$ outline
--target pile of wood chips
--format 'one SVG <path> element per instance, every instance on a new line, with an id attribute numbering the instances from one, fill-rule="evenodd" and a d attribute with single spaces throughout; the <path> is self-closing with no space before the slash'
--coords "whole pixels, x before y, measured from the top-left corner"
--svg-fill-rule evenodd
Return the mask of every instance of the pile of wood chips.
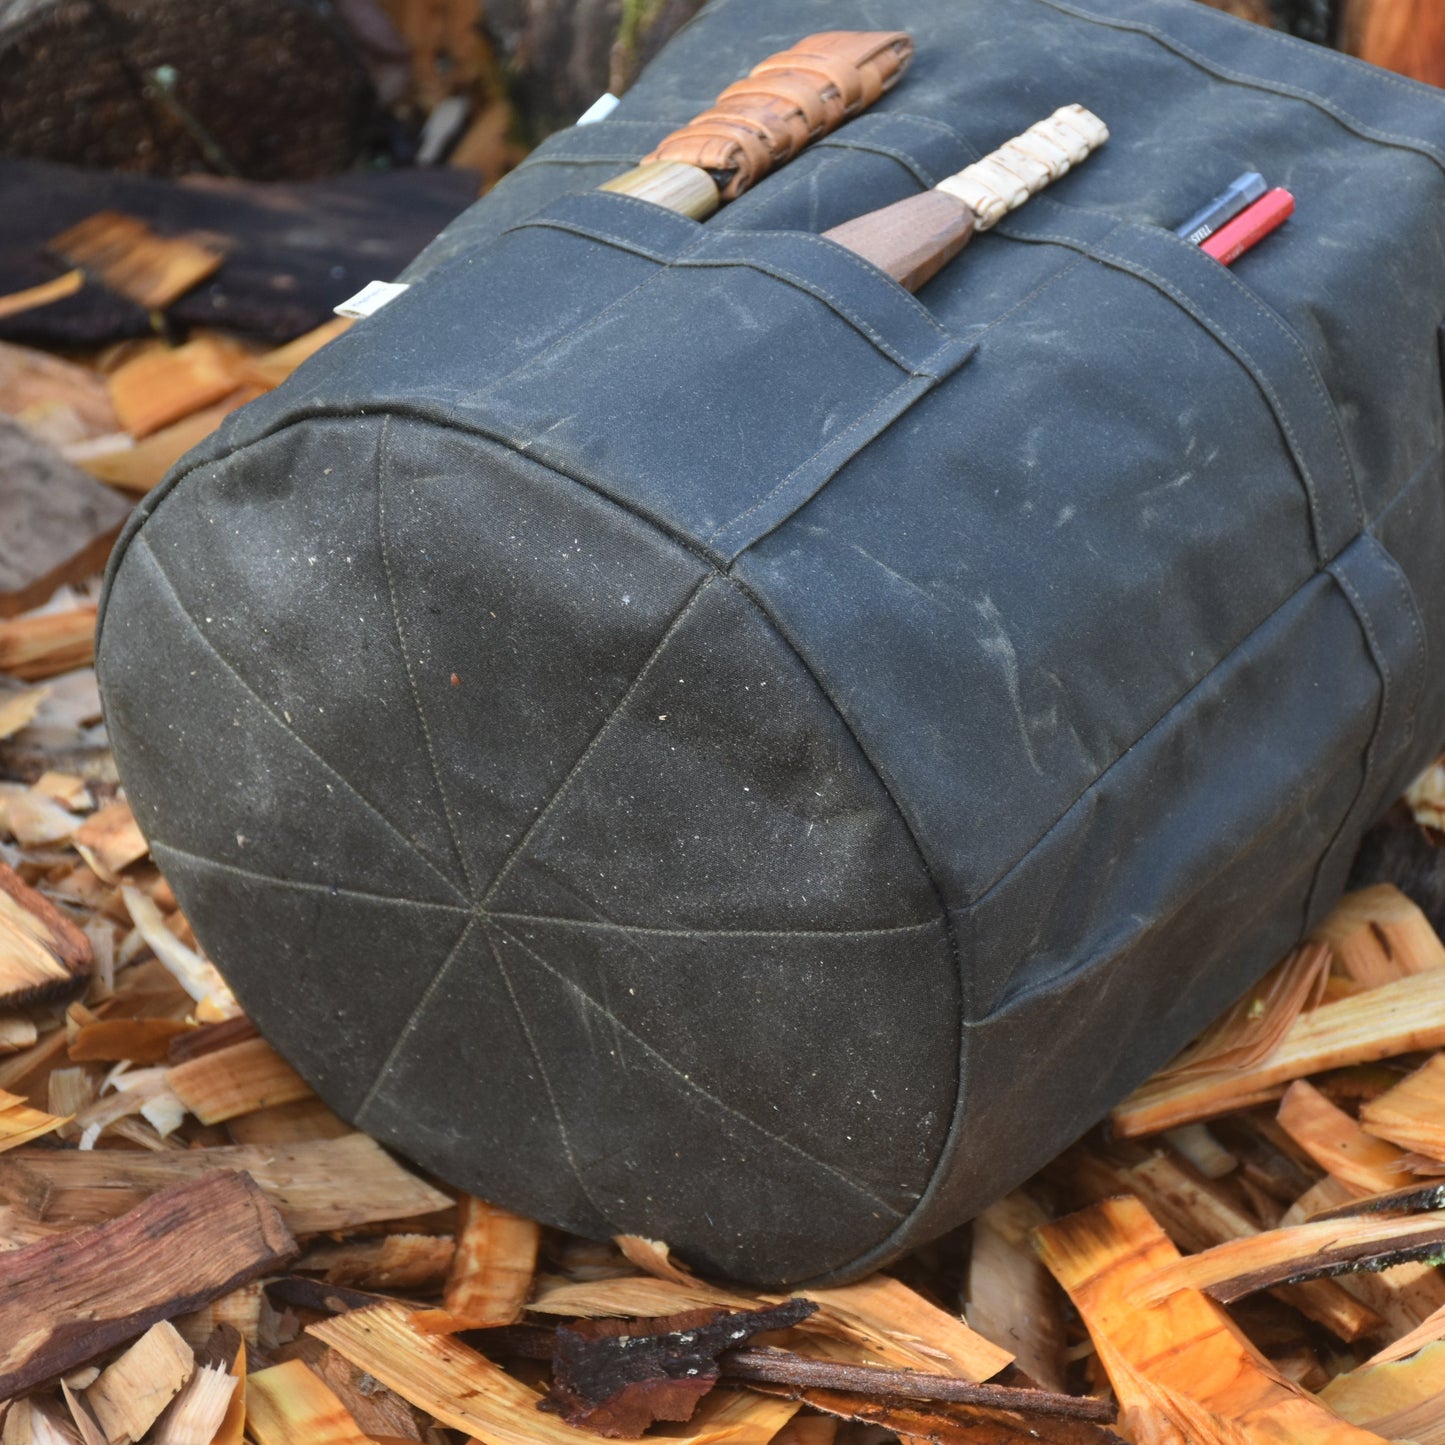
<path id="1" fill-rule="evenodd" d="M 0 1297 L 2 1441 L 222 1445 L 476 1439 L 491 1445 L 569 1445 L 647 1430 L 690 1445 L 830 1445 L 839 1430 L 857 1445 L 895 1435 L 938 1442 L 1445 1442 L 1445 1096 L 1445 997 L 1445 949 L 1420 911 L 1388 884 L 1348 896 L 1319 930 L 1173 1064 L 1116 1109 L 1110 1124 L 966 1228 L 858 1285 L 799 1292 L 815 1309 L 689 1274 L 655 1241 L 590 1242 L 551 1231 L 418 1175 L 336 1117 L 257 1034 L 196 942 L 115 783 L 90 667 L 75 668 L 74 638 L 27 650 L 26 677 L 0 690 L 0 773 L 23 781 L 0 782 Z M 1417 811 L 1438 822 L 1445 772 L 1436 768 L 1416 791 Z"/>
<path id="2" fill-rule="evenodd" d="M 1390 885 L 1359 892 L 1179 1059 L 1119 1107 L 1109 1123 L 965 1228 L 861 1283 L 774 1297 L 690 1274 L 655 1240 L 588 1241 L 551 1231 L 419 1175 L 334 1115 L 254 1030 L 194 937 L 122 796 L 92 674 L 96 546 L 116 521 L 95 513 L 89 535 L 0 587 L 0 1415 L 2 1444 L 311 1445 L 476 1440 L 492 1445 L 572 1445 L 645 1433 L 692 1445 L 875 1445 L 894 1436 L 952 1445 L 1015 1441 L 1342 1445 L 1445 1438 L 1445 1051 L 1445 949 L 1420 910 Z M 264 354 L 220 334 L 132 343 L 76 360 L 0 346 L 0 421 L 123 493 L 141 494 L 233 407 L 277 383 L 344 323 Z M 203 258 L 147 244 L 153 265 L 138 284 L 194 275 Z M 1433 769 L 1411 795 L 1423 823 L 1445 824 L 1445 770 Z M 68 241 L 94 265 L 115 217 Z"/>

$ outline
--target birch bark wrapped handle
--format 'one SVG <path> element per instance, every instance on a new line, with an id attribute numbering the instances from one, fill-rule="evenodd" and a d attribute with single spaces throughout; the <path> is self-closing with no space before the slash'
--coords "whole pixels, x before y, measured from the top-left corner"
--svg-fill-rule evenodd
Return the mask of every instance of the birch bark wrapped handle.
<path id="1" fill-rule="evenodd" d="M 976 231 L 987 230 L 1049 183 L 1058 179 L 1108 139 L 1108 129 L 1099 118 L 1079 104 L 1064 106 L 979 161 L 939 183 L 936 189 L 957 197 L 974 213 Z"/>
<path id="2" fill-rule="evenodd" d="M 1108 129 L 1098 117 L 1078 104 L 1060 109 L 990 154 L 923 193 L 866 214 L 822 233 L 829 239 L 868 259 L 910 290 L 916 290 L 958 254 L 976 232 L 987 230 L 1049 183 L 1061 177 L 1108 139 Z"/>

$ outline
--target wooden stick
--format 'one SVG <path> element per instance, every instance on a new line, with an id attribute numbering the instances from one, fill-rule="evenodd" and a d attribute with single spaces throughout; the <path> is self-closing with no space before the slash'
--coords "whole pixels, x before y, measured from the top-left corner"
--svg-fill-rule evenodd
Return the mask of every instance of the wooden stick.
<path id="1" fill-rule="evenodd" d="M 872 262 L 911 292 L 918 289 L 961 251 L 975 233 L 985 231 L 1052 181 L 1060 178 L 1109 138 L 1104 122 L 1080 105 L 1069 105 L 1058 110 L 994 152 L 939 183 L 933 189 L 866 214 L 823 233 L 825 237 Z"/>
<path id="2" fill-rule="evenodd" d="M 157 1321 L 194 1309 L 246 1280 L 272 1270 L 296 1253 L 296 1244 L 277 1211 L 250 1177 L 226 1171 L 160 1193 L 116 1221 L 0 1254 L 0 1398 L 16 1394 L 140 1334 Z"/>
<path id="3" fill-rule="evenodd" d="M 85 283 L 84 273 L 76 267 L 50 281 L 15 292 L 0 296 L 0 320 L 64 299 L 77 293 Z"/>
<path id="4" fill-rule="evenodd" d="M 730 1351 L 719 1360 L 724 1377 L 798 1387 L 840 1390 L 876 1396 L 899 1396 L 910 1399 L 960 1403 L 1065 1418 L 1112 1422 L 1117 1412 L 1108 1401 L 1038 1390 L 971 1382 L 951 1376 L 877 1366 L 815 1359 L 781 1350 L 757 1349 Z"/>

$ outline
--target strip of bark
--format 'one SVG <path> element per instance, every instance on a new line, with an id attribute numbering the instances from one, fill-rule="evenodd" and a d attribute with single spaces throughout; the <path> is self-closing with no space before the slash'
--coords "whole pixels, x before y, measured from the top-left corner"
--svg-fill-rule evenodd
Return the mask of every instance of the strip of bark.
<path id="1" fill-rule="evenodd" d="M 8 1397 L 89 1360 L 113 1346 L 140 1335 L 154 1323 L 191 1310 L 288 1260 L 298 1247 L 276 1209 L 248 1175 L 218 1171 L 153 1196 L 121 1218 L 0 1255 L 0 1398 Z"/>
<path id="2" fill-rule="evenodd" d="M 734 1312 L 703 1309 L 672 1316 L 639 1320 L 580 1320 L 556 1329 L 553 1348 L 553 1386 L 540 1407 L 562 1416 L 567 1422 L 613 1438 L 636 1439 L 656 1420 L 686 1420 L 719 1379 L 718 1357 L 756 1334 L 791 1327 L 816 1312 L 816 1304 L 794 1298 L 772 1308 Z"/>
<path id="3" fill-rule="evenodd" d="M 1436 1181 L 1365 1196 L 1309 1215 L 1306 1221 L 1311 1223 L 1369 1214 L 1411 1214 L 1445 1209 L 1445 1182 Z"/>
<path id="4" fill-rule="evenodd" d="M 1156 1305 L 1180 1289 L 1196 1289 L 1225 1304 L 1267 1288 L 1364 1270 L 1377 1271 L 1399 1264 L 1436 1257 L 1445 1247 L 1445 1219 L 1428 1215 L 1394 1219 L 1370 1216 L 1305 1224 L 1261 1233 L 1247 1239 L 1234 1240 L 1197 1254 L 1179 1259 L 1156 1271 L 1141 1294 L 1142 1301 Z"/>

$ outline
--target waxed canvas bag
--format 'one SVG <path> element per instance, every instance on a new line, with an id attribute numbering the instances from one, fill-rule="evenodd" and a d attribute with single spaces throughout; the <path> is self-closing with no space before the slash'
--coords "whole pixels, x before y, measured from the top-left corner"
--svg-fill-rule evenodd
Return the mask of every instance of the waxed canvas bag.
<path id="1" fill-rule="evenodd" d="M 673 41 L 609 120 L 559 134 L 445 232 L 403 278 L 410 288 L 229 422 L 146 500 L 113 561 L 98 654 L 107 716 L 135 813 L 202 940 L 262 1029 L 338 1112 L 460 1187 L 583 1234 L 661 1237 L 695 1266 L 766 1283 L 849 1277 L 961 1222 L 1030 1173 L 1169 1057 L 1314 923 L 1339 892 L 1361 831 L 1445 741 L 1445 488 L 1438 334 L 1445 305 L 1445 97 L 1186 0 L 720 0 Z M 760 58 L 813 31 L 847 26 L 911 30 L 917 59 L 895 91 L 704 223 L 598 189 Z M 1089 106 L 1113 132 L 1103 150 L 974 243 L 915 297 L 817 233 L 935 182 L 1069 101 Z M 1298 210 L 1285 227 L 1226 270 L 1169 229 L 1246 168 L 1294 192 Z"/>

